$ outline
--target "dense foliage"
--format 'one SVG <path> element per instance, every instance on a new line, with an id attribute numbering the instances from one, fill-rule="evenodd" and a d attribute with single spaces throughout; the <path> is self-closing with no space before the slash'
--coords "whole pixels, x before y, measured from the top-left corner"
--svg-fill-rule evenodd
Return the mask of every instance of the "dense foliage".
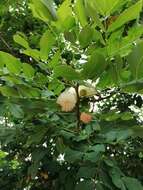
<path id="1" fill-rule="evenodd" d="M 142 97 L 143 89 L 143 47 L 142 0 L 36 0 L 5 0 L 0 2 L 0 128 L 0 190 L 7 190 L 129 190 L 143 190 L 143 120 L 142 107 L 143 101 Z"/>

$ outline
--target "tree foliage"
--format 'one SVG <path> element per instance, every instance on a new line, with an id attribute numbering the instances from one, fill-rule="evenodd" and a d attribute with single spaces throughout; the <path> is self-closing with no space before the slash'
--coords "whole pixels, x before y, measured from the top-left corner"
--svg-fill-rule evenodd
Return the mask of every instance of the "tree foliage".
<path id="1" fill-rule="evenodd" d="M 142 0 L 78 0 L 74 1 L 68 0 L 59 1 L 47 0 L 5 1 L 0 8 L 0 77 L 0 142 L 1 146 L 0 155 L 0 189 L 9 190 L 93 190 L 143 190 L 143 129 L 142 125 L 143 61 L 143 45 L 142 36 L 143 32 L 142 17 Z M 70 101 L 72 101 L 75 93 L 76 101 L 72 109 L 61 109 L 62 102 L 69 92 Z"/>

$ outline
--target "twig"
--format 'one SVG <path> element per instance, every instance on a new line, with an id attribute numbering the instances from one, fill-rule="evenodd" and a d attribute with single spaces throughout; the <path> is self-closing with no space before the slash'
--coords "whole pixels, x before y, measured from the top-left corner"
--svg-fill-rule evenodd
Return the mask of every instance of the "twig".
<path id="1" fill-rule="evenodd" d="M 0 38 L 1 40 L 10 51 L 12 54 L 12 50 L 10 46 L 9 45 L 1 35 L 1 32 L 0 34 Z"/>
<path id="2" fill-rule="evenodd" d="M 109 96 L 104 97 L 100 97 L 96 100 L 94 101 L 97 102 L 113 97 L 112 96 L 115 94 L 110 94 Z"/>
<path id="3" fill-rule="evenodd" d="M 94 102 L 99 102 L 103 100 L 111 98 L 113 96 L 119 92 L 120 91 L 114 91 L 110 93 L 110 95 L 103 97 L 102 98 L 100 94 L 98 94 L 98 96 L 99 98 L 94 100 Z"/>
<path id="4" fill-rule="evenodd" d="M 94 100 L 92 102 L 93 104 L 91 112 L 93 112 L 95 109 L 96 102 L 99 102 L 103 100 L 109 99 L 118 92 L 113 92 L 109 95 L 104 97 L 100 97 L 102 96 L 99 94 L 98 95 L 99 98 L 97 99 L 96 100 L 94 96 Z"/>

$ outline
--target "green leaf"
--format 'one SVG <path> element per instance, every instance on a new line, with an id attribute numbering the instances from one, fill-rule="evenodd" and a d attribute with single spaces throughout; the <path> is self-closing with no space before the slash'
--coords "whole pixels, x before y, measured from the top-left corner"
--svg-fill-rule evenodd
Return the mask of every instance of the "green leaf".
<path id="1" fill-rule="evenodd" d="M 80 73 L 76 72 L 76 70 L 69 66 L 65 65 L 60 65 L 62 66 L 58 66 L 54 68 L 55 76 L 58 77 L 62 77 L 68 80 L 80 80 L 81 76 L 80 78 Z"/>
<path id="2" fill-rule="evenodd" d="M 124 121 L 133 119 L 133 116 L 131 112 L 125 112 L 121 114 L 121 119 L 124 120 Z"/>
<path id="3" fill-rule="evenodd" d="M 53 4 L 53 1 L 51 0 L 31 0 L 30 7 L 32 10 L 34 16 L 44 21 L 45 22 L 47 22 L 49 19 L 54 21 L 57 20 L 57 17 L 55 8 Z"/>
<path id="4" fill-rule="evenodd" d="M 73 16 L 71 1 L 69 0 L 65 0 L 60 6 L 57 11 L 58 16 L 58 20 L 59 21 L 55 22 L 55 26 L 61 31 L 68 31 L 75 26 L 75 20 Z"/>
<path id="5" fill-rule="evenodd" d="M 128 92 L 131 93 L 132 92 L 133 93 L 138 92 L 136 93 L 142 94 L 143 92 L 143 80 L 142 79 L 140 80 L 134 80 L 130 82 L 126 83 L 123 83 L 121 86 L 121 87 L 124 92 Z"/>
<path id="6" fill-rule="evenodd" d="M 12 97 L 18 97 L 19 95 L 16 89 L 12 88 L 13 87 L 4 86 L 0 86 L 0 92 L 1 92 L 3 96 Z"/>
<path id="7" fill-rule="evenodd" d="M 41 126 L 36 126 L 38 127 L 34 129 L 33 133 L 29 136 L 28 137 L 26 144 L 26 146 L 30 146 L 32 144 L 39 144 L 41 142 L 48 130 L 48 128 Z"/>
<path id="8" fill-rule="evenodd" d="M 105 31 L 105 29 L 103 25 L 101 20 L 100 19 L 98 14 L 97 9 L 94 4 L 95 1 L 94 0 L 90 0 L 89 2 L 89 0 L 85 0 L 85 6 L 87 14 L 90 16 L 94 23 L 98 26 L 104 31 Z"/>
<path id="9" fill-rule="evenodd" d="M 108 121 L 114 121 L 118 119 L 119 117 L 120 119 L 120 113 L 117 113 L 116 110 L 111 110 L 113 111 L 109 111 L 106 113 L 101 115 L 101 119 Z"/>
<path id="10" fill-rule="evenodd" d="M 66 146 L 65 146 L 62 138 L 58 137 L 56 141 L 56 148 L 59 153 L 64 153 Z"/>
<path id="11" fill-rule="evenodd" d="M 87 25 L 87 17 L 84 4 L 84 0 L 77 0 L 75 4 L 75 11 L 78 18 L 80 22 L 83 27 L 86 25 Z"/>
<path id="12" fill-rule="evenodd" d="M 105 153 L 105 146 L 103 144 L 99 145 L 101 144 L 97 145 L 94 145 L 88 148 L 88 151 L 85 153 L 84 158 L 85 161 L 89 161 L 95 163 L 100 159 L 103 153 L 104 151 Z"/>
<path id="13" fill-rule="evenodd" d="M 104 72 L 101 76 L 98 84 L 96 85 L 101 89 L 108 88 L 109 87 L 110 88 L 114 86 L 113 76 L 112 78 L 111 73 L 111 72 L 112 71 L 108 70 Z"/>
<path id="14" fill-rule="evenodd" d="M 117 56 L 114 58 L 115 59 L 110 62 L 110 66 L 108 72 L 110 73 L 112 81 L 113 84 L 118 86 L 119 82 L 120 84 L 121 79 L 121 75 L 123 64 L 123 62 L 120 56 Z"/>
<path id="15" fill-rule="evenodd" d="M 50 15 L 55 22 L 57 19 L 57 15 L 56 11 L 53 0 L 41 0 L 41 2 L 45 5 L 48 10 L 50 14 Z"/>
<path id="16" fill-rule="evenodd" d="M 9 75 L 1 77 L 2 80 L 6 81 L 11 85 L 13 86 L 17 84 L 25 84 L 25 82 L 18 76 L 12 76 Z"/>
<path id="17" fill-rule="evenodd" d="M 118 169 L 114 168 L 113 169 L 112 168 L 110 172 L 109 172 L 112 179 L 112 181 L 117 188 L 124 190 L 126 190 L 125 186 L 122 180 L 121 175 Z"/>
<path id="18" fill-rule="evenodd" d="M 61 64 L 59 63 L 60 61 L 61 56 L 60 51 L 57 51 L 52 58 L 52 59 L 48 64 L 48 65 L 49 68 L 53 68 Z"/>
<path id="19" fill-rule="evenodd" d="M 99 41 L 101 43 L 104 45 L 105 45 L 105 42 L 103 38 L 102 33 L 97 30 L 93 29 L 93 40 L 95 43 Z"/>
<path id="20" fill-rule="evenodd" d="M 123 37 L 122 36 L 123 30 L 118 30 L 112 33 L 110 37 L 107 42 L 108 42 L 107 50 L 110 57 L 114 57 L 116 55 L 127 56 L 131 51 L 133 47 L 133 42 L 134 44 L 137 40 L 138 42 L 139 37 L 142 35 L 143 31 L 143 26 L 139 25 L 135 26 L 133 26 L 133 27 L 129 29 L 128 34 L 127 36 Z"/>
<path id="21" fill-rule="evenodd" d="M 96 185 L 96 190 L 104 190 L 104 188 L 102 184 L 98 183 Z"/>
<path id="22" fill-rule="evenodd" d="M 34 76 L 35 71 L 33 67 L 29 64 L 25 63 L 23 63 L 22 68 L 23 66 L 23 71 L 24 75 L 28 78 L 33 78 Z"/>
<path id="23" fill-rule="evenodd" d="M 79 41 L 82 47 L 84 48 L 88 46 L 91 42 L 92 41 L 93 33 L 94 32 L 92 28 L 88 25 L 89 26 L 84 27 L 81 31 L 79 35 Z"/>
<path id="24" fill-rule="evenodd" d="M 122 178 L 128 190 L 143 190 L 143 186 L 141 184 L 137 179 L 130 177 L 124 177 Z"/>
<path id="25" fill-rule="evenodd" d="M 32 152 L 32 161 L 37 162 L 37 163 L 43 159 L 43 158 L 46 154 L 46 149 L 44 148 L 38 148 Z"/>
<path id="26" fill-rule="evenodd" d="M 107 16 L 109 16 L 113 11 L 119 3 L 120 0 L 95 0 L 97 1 L 92 0 L 92 1 L 94 5 L 97 9 L 99 13 L 106 17 Z"/>
<path id="27" fill-rule="evenodd" d="M 18 91 L 21 96 L 22 97 L 27 98 L 25 97 L 30 98 L 38 98 L 40 95 L 40 90 L 37 88 L 29 87 L 22 85 L 18 85 L 20 86 L 17 86 Z"/>
<path id="28" fill-rule="evenodd" d="M 109 143 L 116 142 L 117 143 L 122 142 L 128 138 L 132 136 L 133 136 L 133 131 L 130 129 L 123 129 L 125 130 L 121 129 L 119 130 L 115 130 L 108 132 L 107 133 L 105 136 L 107 142 Z"/>
<path id="29" fill-rule="evenodd" d="M 130 70 L 132 74 L 133 78 L 133 79 L 137 80 L 138 79 L 143 78 L 143 52 L 142 54 L 143 50 L 143 42 L 142 42 L 138 44 L 134 47 L 134 48 L 132 52 L 131 52 L 127 58 L 128 64 L 130 66 Z"/>
<path id="30" fill-rule="evenodd" d="M 9 110 L 14 117 L 17 118 L 23 118 L 24 117 L 24 113 L 23 110 L 22 110 L 20 105 L 14 104 L 10 104 L 8 105 L 9 109 Z"/>
<path id="31" fill-rule="evenodd" d="M 134 135 L 133 133 L 134 137 L 139 137 L 143 139 L 143 126 L 135 126 L 132 128 Z"/>
<path id="32" fill-rule="evenodd" d="M 10 72 L 14 74 L 19 74 L 21 71 L 21 67 L 22 65 L 20 61 L 16 58 L 10 54 L 9 54 L 5 52 L 0 51 L 0 58 L 1 62 L 0 64 L 4 66 L 5 65 L 9 71 Z"/>
<path id="33" fill-rule="evenodd" d="M 40 40 L 40 58 L 45 61 L 46 61 L 49 55 L 49 53 L 52 47 L 55 43 L 55 36 L 53 36 L 53 35 L 48 29 L 43 35 Z"/>
<path id="34" fill-rule="evenodd" d="M 29 56 L 36 60 L 37 62 L 40 58 L 40 51 L 36 49 L 33 49 L 29 48 L 23 51 L 24 54 Z"/>
<path id="35" fill-rule="evenodd" d="M 35 162 L 36 163 L 32 164 L 31 165 L 28 169 L 28 173 L 32 178 L 33 179 L 34 179 L 38 171 L 38 169 L 40 165 L 39 163 Z"/>
<path id="36" fill-rule="evenodd" d="M 94 52 L 91 56 L 91 57 L 88 62 L 84 64 L 83 69 L 83 71 L 81 73 L 85 79 L 97 79 L 104 71 L 107 65 L 107 63 L 103 55 L 96 52 Z"/>
<path id="37" fill-rule="evenodd" d="M 135 4 L 130 7 L 121 14 L 116 20 L 116 21 L 111 24 L 108 29 L 108 32 L 111 32 L 117 29 L 126 23 L 130 21 L 138 18 L 140 13 L 142 9 L 142 0 L 139 1 Z"/>
<path id="38" fill-rule="evenodd" d="M 48 89 L 54 92 L 54 94 L 59 95 L 61 92 L 65 87 L 63 83 L 57 79 L 53 79 L 49 84 Z"/>
<path id="39" fill-rule="evenodd" d="M 93 190 L 95 185 L 92 181 L 87 180 L 83 180 L 85 181 L 80 182 L 76 185 L 75 190 Z"/>
<path id="40" fill-rule="evenodd" d="M 93 163 L 98 163 L 96 162 L 100 160 L 102 155 L 101 152 L 88 152 L 90 153 L 85 153 L 84 157 L 84 161 L 89 161 Z"/>
<path id="41" fill-rule="evenodd" d="M 82 152 L 74 150 L 68 148 L 67 150 L 66 148 L 65 155 L 65 160 L 72 163 L 77 161 L 82 160 L 83 154 Z"/>
<path id="42" fill-rule="evenodd" d="M 94 177 L 96 172 L 96 168 L 94 167 L 88 166 L 84 166 L 86 167 L 80 167 L 80 168 L 77 174 L 77 178 L 93 178 Z"/>
<path id="43" fill-rule="evenodd" d="M 54 94 L 52 91 L 51 91 L 47 89 L 48 90 L 43 90 L 41 94 L 42 97 L 44 98 L 48 98 L 55 95 Z"/>
<path id="44" fill-rule="evenodd" d="M 100 145 L 95 145 L 91 146 L 88 150 L 96 152 L 105 152 L 105 146 L 102 144 L 98 144 Z"/>
<path id="45" fill-rule="evenodd" d="M 18 33 L 14 35 L 13 38 L 15 42 L 22 46 L 26 48 L 26 49 L 29 48 L 29 44 L 25 38 L 25 37 L 22 33 Z"/>
<path id="46" fill-rule="evenodd" d="M 76 31 L 74 30 L 72 31 L 69 32 L 69 31 L 64 32 L 64 36 L 66 40 L 74 44 L 75 44 L 77 36 L 76 35 Z"/>
<path id="47" fill-rule="evenodd" d="M 65 0 L 60 6 L 57 12 L 58 16 L 58 17 L 61 21 L 65 21 L 66 18 L 67 20 L 67 17 L 72 15 L 71 2 L 70 0 Z"/>
<path id="48" fill-rule="evenodd" d="M 101 169 L 101 171 L 99 173 L 99 178 L 101 182 L 104 186 L 103 190 L 104 188 L 104 190 L 107 189 L 113 190 L 114 189 L 113 184 L 109 175 L 108 176 L 108 171 L 107 171 L 103 169 Z"/>
<path id="49" fill-rule="evenodd" d="M 42 73 L 38 72 L 36 72 L 34 79 L 35 83 L 40 87 L 42 87 L 42 86 L 47 84 L 49 80 L 47 76 Z"/>

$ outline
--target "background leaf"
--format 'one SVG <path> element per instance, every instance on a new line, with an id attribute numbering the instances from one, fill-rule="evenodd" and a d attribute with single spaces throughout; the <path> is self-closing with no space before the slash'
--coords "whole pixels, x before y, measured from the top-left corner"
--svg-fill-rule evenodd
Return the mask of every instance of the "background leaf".
<path id="1" fill-rule="evenodd" d="M 108 32 L 111 32 L 117 29 L 123 25 L 123 24 L 127 23 L 127 22 L 138 18 L 142 8 L 142 0 L 139 1 L 135 4 L 130 7 L 126 10 L 118 17 L 116 21 L 111 24 L 108 29 Z"/>

